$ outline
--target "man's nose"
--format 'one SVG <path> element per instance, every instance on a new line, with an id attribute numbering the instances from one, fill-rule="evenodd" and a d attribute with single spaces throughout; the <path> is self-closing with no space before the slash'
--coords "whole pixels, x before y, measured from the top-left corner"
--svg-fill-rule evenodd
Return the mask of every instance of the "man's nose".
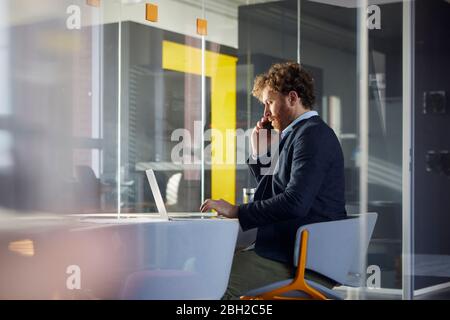
<path id="1" fill-rule="evenodd" d="M 271 114 L 270 110 L 266 104 L 264 111 L 264 115 L 265 117 L 269 117 Z"/>

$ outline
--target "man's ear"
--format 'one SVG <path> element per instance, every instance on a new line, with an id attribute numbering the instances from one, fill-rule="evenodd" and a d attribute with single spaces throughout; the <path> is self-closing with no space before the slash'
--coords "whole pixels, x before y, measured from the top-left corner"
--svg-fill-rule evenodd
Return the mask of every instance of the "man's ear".
<path id="1" fill-rule="evenodd" d="M 289 95 L 288 99 L 291 107 L 292 106 L 295 105 L 297 101 L 300 101 L 300 97 L 298 96 L 297 92 L 293 91 L 290 91 L 288 97 Z"/>

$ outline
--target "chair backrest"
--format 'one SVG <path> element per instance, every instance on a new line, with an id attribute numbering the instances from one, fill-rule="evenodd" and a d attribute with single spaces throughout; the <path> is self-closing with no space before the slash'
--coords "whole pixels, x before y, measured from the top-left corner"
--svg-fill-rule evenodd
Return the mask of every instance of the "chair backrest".
<path id="1" fill-rule="evenodd" d="M 182 173 L 177 173 L 172 175 L 169 179 L 167 183 L 166 190 L 166 205 L 177 205 L 179 201 L 178 202 L 179 194 L 179 188 L 182 176 Z"/>
<path id="2" fill-rule="evenodd" d="M 297 232 L 294 260 L 295 265 L 297 265 L 299 252 L 301 234 L 303 230 L 308 230 L 309 234 L 308 241 L 306 263 L 306 268 L 319 273 L 341 284 L 345 284 L 348 278 L 349 273 L 359 271 L 360 262 L 365 256 L 367 252 L 367 248 L 377 219 L 377 213 L 368 213 L 341 220 L 311 224 L 300 227 Z"/>

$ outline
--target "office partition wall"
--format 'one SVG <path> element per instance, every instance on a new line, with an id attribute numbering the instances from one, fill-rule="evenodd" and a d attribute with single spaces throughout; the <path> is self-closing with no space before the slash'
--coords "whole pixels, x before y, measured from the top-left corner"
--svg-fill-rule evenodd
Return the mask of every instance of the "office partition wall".
<path id="1" fill-rule="evenodd" d="M 448 50 L 450 3 L 444 0 L 389 1 L 313 0 L 262 1 L 252 0 L 96 0 L 44 0 L 31 3 L 27 0 L 0 0 L 0 217 L 6 221 L 11 217 L 66 216 L 85 214 L 122 219 L 137 215 L 152 216 L 157 212 L 145 174 L 146 169 L 154 169 L 168 210 L 175 212 L 195 212 L 206 198 L 222 198 L 233 203 L 243 203 L 243 189 L 257 186 L 245 163 L 249 153 L 249 133 L 263 113 L 263 107 L 251 94 L 254 78 L 276 62 L 297 61 L 314 76 L 316 100 L 315 109 L 336 134 L 344 151 L 347 213 L 364 216 L 368 212 L 378 212 L 378 220 L 366 255 L 361 259 L 363 286 L 357 289 L 339 288 L 351 299 L 380 298 L 401 299 L 419 298 L 449 287 L 449 196 L 449 101 Z"/>

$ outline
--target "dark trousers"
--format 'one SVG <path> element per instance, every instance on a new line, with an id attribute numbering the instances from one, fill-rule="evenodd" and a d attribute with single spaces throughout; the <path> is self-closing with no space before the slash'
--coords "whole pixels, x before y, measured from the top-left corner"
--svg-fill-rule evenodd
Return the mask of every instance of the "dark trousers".
<path id="1" fill-rule="evenodd" d="M 233 261 L 228 287 L 222 299 L 227 300 L 240 299 L 238 298 L 250 290 L 265 286 L 275 282 L 290 279 L 295 276 L 295 268 L 293 267 L 279 262 L 264 258 L 255 253 L 253 249 L 249 251 L 240 251 L 235 254 Z M 333 287 L 334 283 L 330 282 L 313 272 L 305 271 L 305 278 L 316 281 L 329 288 Z"/>

